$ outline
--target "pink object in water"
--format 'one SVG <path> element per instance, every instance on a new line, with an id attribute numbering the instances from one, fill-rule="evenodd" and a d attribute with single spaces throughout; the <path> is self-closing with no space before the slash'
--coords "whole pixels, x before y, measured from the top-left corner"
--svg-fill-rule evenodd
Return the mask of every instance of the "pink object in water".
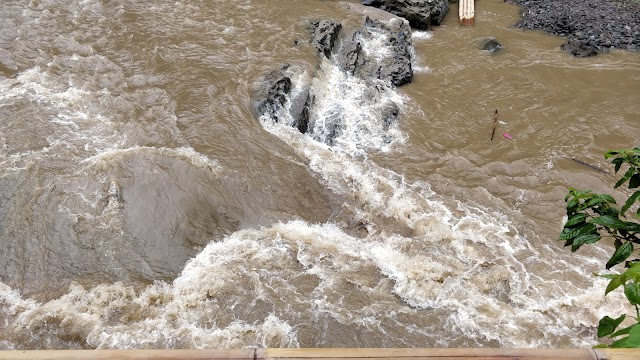
<path id="1" fill-rule="evenodd" d="M 503 133 L 503 136 L 508 139 L 511 140 L 513 140 L 513 138 L 507 133 Z"/>

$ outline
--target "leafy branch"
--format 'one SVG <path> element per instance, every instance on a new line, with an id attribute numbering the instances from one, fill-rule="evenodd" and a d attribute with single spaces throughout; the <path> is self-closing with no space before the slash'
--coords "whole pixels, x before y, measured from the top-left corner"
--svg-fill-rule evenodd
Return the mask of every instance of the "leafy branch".
<path id="1" fill-rule="evenodd" d="M 636 308 L 635 316 L 628 317 L 635 319 L 635 324 L 616 331 L 617 327 L 626 319 L 628 315 L 622 315 L 617 318 L 604 317 L 599 321 L 598 337 L 619 338 L 610 345 L 600 345 L 604 347 L 640 347 L 640 259 L 629 259 L 640 242 L 640 223 L 636 221 L 640 218 L 640 207 L 637 208 L 634 215 L 624 215 L 640 201 L 640 189 L 633 192 L 619 210 L 616 205 L 616 200 L 608 194 L 598 194 L 588 190 L 578 190 L 571 188 L 565 199 L 568 218 L 559 237 L 575 253 L 582 245 L 595 243 L 604 238 L 611 238 L 616 249 L 605 265 L 606 270 L 624 262 L 626 270 L 621 274 L 609 274 L 597 275 L 610 280 L 604 295 L 622 286 L 628 302 Z M 628 183 L 628 189 L 637 189 L 640 185 L 640 146 L 633 149 L 607 152 L 604 159 L 610 159 L 615 168 L 615 174 L 624 166 L 629 166 L 614 186 L 614 190 Z"/>

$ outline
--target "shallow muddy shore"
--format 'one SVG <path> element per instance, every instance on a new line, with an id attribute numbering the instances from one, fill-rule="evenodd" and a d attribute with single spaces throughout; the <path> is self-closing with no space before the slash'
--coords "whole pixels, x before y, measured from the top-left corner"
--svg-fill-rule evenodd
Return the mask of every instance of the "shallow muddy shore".
<path id="1" fill-rule="evenodd" d="M 549 33 L 567 38 L 567 43 L 563 44 L 563 49 L 579 57 L 595 55 L 600 52 L 607 52 L 613 48 L 638 51 L 640 47 L 640 1 L 635 0 L 504 0 L 523 7 L 522 18 L 516 26 L 525 29 L 542 30 Z"/>

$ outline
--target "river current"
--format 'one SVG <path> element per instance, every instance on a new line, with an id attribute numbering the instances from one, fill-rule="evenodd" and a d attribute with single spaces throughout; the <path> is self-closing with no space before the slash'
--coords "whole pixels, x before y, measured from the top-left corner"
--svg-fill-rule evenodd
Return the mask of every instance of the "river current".
<path id="1" fill-rule="evenodd" d="M 588 347 L 597 343 L 595 327 L 600 317 L 624 312 L 621 293 L 603 297 L 606 280 L 591 275 L 602 270 L 611 250 L 607 244 L 583 248 L 572 254 L 557 238 L 563 222 L 565 193 L 569 186 L 609 193 L 617 178 L 573 161 L 571 157 L 611 170 L 601 155 L 607 150 L 637 146 L 640 135 L 640 53 L 617 51 L 579 60 L 560 50 L 561 38 L 515 28 L 519 9 L 500 0 L 476 1 L 476 26 L 459 27 L 455 3 L 441 26 L 412 33 L 414 82 L 383 92 L 400 107 L 399 121 L 382 130 L 377 108 L 361 100 L 367 86 L 325 61 L 318 65 L 316 50 L 309 44 L 308 22 L 325 18 L 354 23 L 363 17 L 354 9 L 360 1 L 294 0 L 185 1 L 3 0 L 0 4 L 0 349 L 97 348 L 385 347 Z M 316 82 L 321 107 L 343 109 L 345 127 L 331 147 L 290 127 L 256 116 L 254 98 L 261 77 L 284 64 L 315 72 L 304 72 L 294 83 Z M 494 55 L 482 50 L 484 40 L 495 37 L 504 47 Z M 501 117 L 494 140 L 490 140 L 495 109 Z M 365 45 L 365 51 L 379 51 L 375 44 Z"/>

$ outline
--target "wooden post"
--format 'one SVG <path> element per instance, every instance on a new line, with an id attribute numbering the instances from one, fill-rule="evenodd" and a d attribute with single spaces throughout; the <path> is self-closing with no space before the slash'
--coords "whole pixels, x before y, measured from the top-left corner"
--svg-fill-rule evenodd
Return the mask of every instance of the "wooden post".
<path id="1" fill-rule="evenodd" d="M 475 12 L 474 7 L 474 0 L 459 0 L 459 19 L 461 25 L 474 25 L 474 17 Z"/>

